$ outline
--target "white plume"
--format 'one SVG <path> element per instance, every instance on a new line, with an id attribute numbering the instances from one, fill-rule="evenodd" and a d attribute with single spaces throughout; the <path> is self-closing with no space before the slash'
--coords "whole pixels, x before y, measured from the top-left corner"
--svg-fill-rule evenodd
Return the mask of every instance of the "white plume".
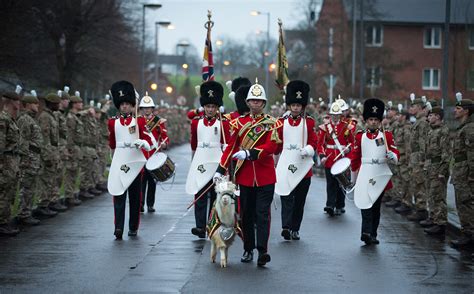
<path id="1" fill-rule="evenodd" d="M 110 95 L 108 94 L 106 94 L 105 97 L 106 100 L 110 100 Z"/>
<path id="2" fill-rule="evenodd" d="M 415 100 L 415 95 L 416 94 L 412 93 L 410 95 L 410 100 L 413 101 Z"/>
<path id="3" fill-rule="evenodd" d="M 16 94 L 20 95 L 21 91 L 22 91 L 22 87 L 19 85 L 17 85 L 15 91 Z"/>
<path id="4" fill-rule="evenodd" d="M 421 100 L 422 100 L 425 105 L 427 101 L 427 100 L 426 96 L 423 95 L 421 98 Z"/>
<path id="5" fill-rule="evenodd" d="M 63 91 L 62 90 L 58 90 L 57 93 L 58 96 L 62 98 L 62 95 Z"/>
<path id="6" fill-rule="evenodd" d="M 196 85 L 198 86 L 195 86 L 195 91 L 198 96 L 200 96 L 200 85 Z"/>
<path id="7" fill-rule="evenodd" d="M 228 96 L 228 98 L 234 102 L 235 102 L 235 92 L 233 91 L 231 91 Z"/>
<path id="8" fill-rule="evenodd" d="M 69 93 L 70 87 L 68 86 L 64 86 L 64 90 L 63 88 L 64 92 Z"/>
<path id="9" fill-rule="evenodd" d="M 220 106 L 219 108 L 219 112 L 221 113 L 225 113 L 225 109 L 224 106 Z"/>
<path id="10" fill-rule="evenodd" d="M 226 85 L 230 92 L 231 90 L 232 92 L 232 87 L 231 87 L 232 85 L 232 81 L 230 80 L 226 82 Z"/>
<path id="11" fill-rule="evenodd" d="M 90 100 L 92 101 L 89 101 L 89 105 L 92 107 L 94 107 L 94 100 Z"/>
<path id="12" fill-rule="evenodd" d="M 392 101 L 388 101 L 387 104 L 390 109 L 393 105 Z"/>
<path id="13" fill-rule="evenodd" d="M 403 105 L 402 104 L 398 104 L 398 110 L 400 113 L 403 109 Z"/>
<path id="14" fill-rule="evenodd" d="M 461 92 L 457 92 L 455 95 L 456 97 L 456 101 L 459 102 L 462 100 L 462 93 Z"/>
<path id="15" fill-rule="evenodd" d="M 80 92 L 79 91 L 75 91 L 75 96 L 80 97 Z"/>
<path id="16" fill-rule="evenodd" d="M 37 92 L 35 90 L 31 90 L 30 92 L 32 96 L 37 97 Z"/>
<path id="17" fill-rule="evenodd" d="M 426 105 L 427 110 L 430 111 L 432 110 L 432 106 L 430 102 L 427 102 Z"/>
<path id="18" fill-rule="evenodd" d="M 99 103 L 97 103 L 97 106 L 100 110 L 102 105 L 99 101 Z"/>
<path id="19" fill-rule="evenodd" d="M 314 100 L 311 96 L 309 100 L 310 103 L 314 103 Z"/>

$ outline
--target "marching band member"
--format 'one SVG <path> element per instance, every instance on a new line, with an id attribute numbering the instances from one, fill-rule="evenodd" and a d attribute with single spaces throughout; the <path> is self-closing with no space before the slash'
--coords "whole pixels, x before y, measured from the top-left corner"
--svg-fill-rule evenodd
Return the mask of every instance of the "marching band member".
<path id="1" fill-rule="evenodd" d="M 145 119 L 148 132 L 152 134 L 154 139 L 161 150 L 166 149 L 169 143 L 165 123 L 166 120 L 154 115 L 153 112 L 155 105 L 153 100 L 146 91 L 146 95 L 141 100 L 139 106 L 143 113 Z M 142 191 L 141 207 L 140 211 L 144 212 L 145 197 L 146 197 L 147 211 L 150 212 L 155 212 L 154 206 L 155 200 L 156 184 L 150 172 L 145 167 L 142 178 Z M 145 151 L 145 156 L 148 160 L 154 153 L 155 149 L 149 151 Z"/>
<path id="2" fill-rule="evenodd" d="M 244 253 L 241 259 L 242 262 L 251 262 L 253 258 L 253 251 L 256 247 L 259 253 L 257 265 L 262 267 L 272 259 L 268 253 L 268 244 L 270 229 L 270 208 L 273 198 L 276 177 L 273 156 L 277 149 L 277 144 L 281 143 L 277 130 L 282 124 L 271 116 L 262 112 L 267 101 L 264 88 L 257 83 L 249 88 L 246 100 L 250 110 L 249 114 L 238 118 L 232 121 L 233 127 L 233 132 L 228 145 L 223 154 L 214 178 L 222 177 L 225 173 L 233 158 L 238 160 L 235 169 L 236 184 L 240 186 L 241 215 L 244 240 Z M 256 230 L 257 241 L 255 245 L 255 228 Z"/>
<path id="3" fill-rule="evenodd" d="M 399 153 L 394 144 L 392 132 L 380 130 L 385 106 L 382 100 L 376 99 L 367 99 L 364 104 L 363 117 L 366 124 L 366 131 L 361 131 L 356 134 L 354 147 L 350 154 L 352 171 L 357 173 L 355 184 L 354 195 L 354 201 L 356 206 L 361 209 L 362 219 L 362 228 L 361 239 L 366 245 L 375 244 L 379 244 L 377 238 L 377 230 L 380 219 L 380 210 L 381 202 L 384 192 L 392 188 L 392 184 L 390 180 L 392 173 L 387 163 L 388 160 L 397 163 L 399 158 Z"/>
<path id="4" fill-rule="evenodd" d="M 206 238 L 206 228 L 208 213 L 208 198 L 210 199 L 209 212 L 216 197 L 212 180 L 214 172 L 219 164 L 219 160 L 222 154 L 222 146 L 229 138 L 229 124 L 227 120 L 221 121 L 218 114 L 219 107 L 223 105 L 223 88 L 218 82 L 212 81 L 204 82 L 200 87 L 200 103 L 204 110 L 204 115 L 193 119 L 191 123 L 191 146 L 193 153 L 193 157 L 186 183 L 186 193 L 195 195 L 195 207 L 194 207 L 196 227 L 192 228 L 191 233 L 201 238 Z"/>
<path id="5" fill-rule="evenodd" d="M 109 172 L 108 183 L 108 192 L 113 195 L 115 222 L 115 229 L 114 234 L 117 239 L 122 239 L 124 227 L 126 198 L 128 193 L 130 214 L 128 236 L 136 236 L 139 225 L 140 203 L 141 184 L 140 173 L 146 161 L 145 157 L 142 150 L 149 151 L 151 150 L 149 139 L 145 134 L 146 128 L 146 123 L 143 117 L 135 118 L 132 113 L 134 107 L 136 103 L 137 95 L 133 85 L 127 81 L 120 81 L 113 84 L 110 90 L 114 104 L 121 114 L 108 120 L 109 138 L 109 146 L 113 152 L 113 157 Z"/>
<path id="6" fill-rule="evenodd" d="M 339 103 L 333 102 L 329 111 L 330 119 L 325 119 L 324 123 L 319 126 L 317 137 L 317 151 L 321 161 L 325 168 L 327 187 L 327 199 L 324 211 L 331 216 L 338 215 L 345 212 L 345 195 L 336 178 L 330 172 L 332 165 L 340 158 L 344 157 L 350 151 L 354 136 L 348 122 L 341 119 L 342 111 Z"/>
<path id="7" fill-rule="evenodd" d="M 282 206 L 281 210 L 282 226 L 281 236 L 286 240 L 300 240 L 299 231 L 303 217 L 305 203 L 307 194 L 311 183 L 312 167 L 314 163 L 312 158 L 316 149 L 316 134 L 314 130 L 315 124 L 314 119 L 305 113 L 305 108 L 308 102 L 310 88 L 308 84 L 303 81 L 296 80 L 288 83 L 286 87 L 285 101 L 290 110 L 290 114 L 279 119 L 284 127 L 278 129 L 278 134 L 282 141 L 278 149 L 277 154 L 281 153 L 276 169 L 277 181 L 275 188 L 275 193 L 280 195 Z"/>

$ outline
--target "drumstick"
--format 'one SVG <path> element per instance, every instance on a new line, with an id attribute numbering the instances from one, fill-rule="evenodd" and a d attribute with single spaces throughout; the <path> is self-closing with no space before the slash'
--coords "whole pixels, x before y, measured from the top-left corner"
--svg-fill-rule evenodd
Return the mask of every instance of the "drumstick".
<path id="1" fill-rule="evenodd" d="M 389 151 L 390 151 L 388 145 L 386 138 L 385 131 L 383 124 L 382 125 L 382 131 L 384 142 L 386 149 L 387 154 Z"/>
<path id="2" fill-rule="evenodd" d="M 342 155 L 344 154 L 342 152 L 340 153 L 335 157 L 334 161 L 335 161 Z M 349 143 L 344 150 L 348 148 L 352 143 Z"/>
<path id="3" fill-rule="evenodd" d="M 187 208 L 188 209 L 189 209 L 194 205 L 195 205 L 196 202 L 209 191 L 209 189 L 215 185 L 215 183 L 212 183 L 209 187 L 198 196 Z"/>
<path id="4" fill-rule="evenodd" d="M 166 138 L 166 139 L 162 141 L 158 147 L 156 148 L 156 152 L 158 152 L 162 147 L 164 143 L 168 140 L 170 139 L 168 138 Z"/>

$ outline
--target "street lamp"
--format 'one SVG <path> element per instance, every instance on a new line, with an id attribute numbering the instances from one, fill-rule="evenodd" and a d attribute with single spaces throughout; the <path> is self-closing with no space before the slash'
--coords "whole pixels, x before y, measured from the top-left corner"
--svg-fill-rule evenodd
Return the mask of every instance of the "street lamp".
<path id="1" fill-rule="evenodd" d="M 160 4 L 143 4 L 142 19 L 142 44 L 141 53 L 142 57 L 141 68 L 141 91 L 143 92 L 145 89 L 145 79 L 144 74 L 145 68 L 144 70 L 145 64 L 145 12 L 146 8 L 149 8 L 155 10 L 160 8 L 163 6 Z"/>
<path id="2" fill-rule="evenodd" d="M 155 22 L 155 74 L 154 79 L 156 84 L 158 84 L 159 74 L 158 70 L 159 68 L 159 62 L 158 64 L 159 54 L 158 44 L 159 38 L 159 27 L 162 26 L 169 28 L 171 26 L 171 22 L 167 20 L 163 20 L 165 21 L 161 21 Z"/>
<path id="3" fill-rule="evenodd" d="M 268 60 L 268 56 L 270 37 L 269 38 L 270 22 L 270 12 L 252 11 L 249 13 L 253 16 L 266 15 L 267 17 L 267 36 L 265 50 L 264 56 L 265 56 L 264 60 L 265 78 L 265 87 L 266 91 L 269 91 L 268 87 L 269 79 Z"/>
<path id="4" fill-rule="evenodd" d="M 190 43 L 186 41 L 180 41 L 180 42 L 176 44 L 176 56 L 178 56 L 178 48 L 181 47 L 186 48 L 190 46 Z M 178 65 L 179 67 L 178 62 L 176 62 L 175 75 L 175 82 L 176 92 L 178 92 Z M 184 53 L 183 51 L 183 55 L 185 55 Z"/>

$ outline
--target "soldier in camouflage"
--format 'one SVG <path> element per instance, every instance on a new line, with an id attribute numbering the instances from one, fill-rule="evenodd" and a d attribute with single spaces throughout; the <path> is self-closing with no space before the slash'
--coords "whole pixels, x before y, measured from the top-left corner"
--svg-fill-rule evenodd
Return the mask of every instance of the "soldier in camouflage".
<path id="1" fill-rule="evenodd" d="M 98 183 L 96 186 L 97 190 L 107 191 L 107 180 L 105 177 L 105 172 L 108 160 L 109 155 L 108 138 L 109 133 L 108 132 L 108 127 L 107 123 L 108 119 L 105 112 L 99 108 L 95 108 L 95 116 L 97 124 L 98 134 L 98 145 L 97 149 L 98 157 Z"/>
<path id="2" fill-rule="evenodd" d="M 428 217 L 427 204 L 427 199 L 424 166 L 425 158 L 426 142 L 429 126 L 426 119 L 425 104 L 427 102 L 420 98 L 415 99 L 414 94 L 411 96 L 412 100 L 410 108 L 410 113 L 416 117 L 416 121 L 411 130 L 410 143 L 410 161 L 409 165 L 410 169 L 410 189 L 415 199 L 415 210 L 408 217 L 409 220 L 418 222 L 427 218 Z"/>
<path id="3" fill-rule="evenodd" d="M 420 221 L 420 225 L 426 227 L 425 232 L 432 235 L 443 235 L 445 232 L 445 227 L 447 223 L 447 181 L 449 177 L 449 164 L 450 160 L 449 145 L 449 130 L 443 123 L 444 112 L 441 107 L 436 106 L 431 109 L 428 118 L 430 128 L 427 141 L 425 168 L 427 172 L 428 192 L 428 198 L 430 213 L 430 219 Z"/>
<path id="4" fill-rule="evenodd" d="M 38 184 L 41 165 L 41 149 L 43 145 L 43 139 L 41 129 L 36 119 L 37 114 L 39 110 L 39 101 L 36 94 L 33 90 L 32 93 L 24 96 L 21 100 L 23 106 L 23 110 L 18 118 L 17 122 L 23 142 L 20 147 L 20 171 L 19 198 L 20 202 L 19 206 L 18 219 L 19 223 L 25 225 L 37 225 L 41 222 L 32 216 L 33 202 L 33 198 L 38 190 Z"/>
<path id="5" fill-rule="evenodd" d="M 15 198 L 17 178 L 19 174 L 19 148 L 21 139 L 19 129 L 15 121 L 20 105 L 20 96 L 21 88 L 17 88 L 17 92 L 8 92 L 3 94 L 1 100 L 3 107 L 0 116 L 0 235 L 13 236 L 19 233 L 18 229 L 14 228 L 10 225 L 11 217 L 11 205 Z"/>
<path id="6" fill-rule="evenodd" d="M 59 188 L 57 184 L 58 163 L 60 155 L 59 152 L 59 126 L 56 115 L 53 112 L 58 111 L 61 98 L 55 93 L 49 93 L 44 99 L 45 107 L 39 116 L 38 120 L 40 125 L 44 143 L 41 155 L 41 160 L 42 170 L 40 180 L 39 199 L 38 208 L 35 212 L 40 215 L 50 217 L 55 216 L 59 212 L 67 211 L 68 208 L 59 203 Z"/>
<path id="7" fill-rule="evenodd" d="M 405 214 L 411 212 L 413 204 L 412 203 L 412 195 L 410 192 L 410 175 L 409 162 L 410 154 L 409 152 L 410 148 L 411 124 L 409 120 L 409 115 L 406 110 L 402 109 L 398 116 L 398 127 L 394 131 L 394 135 L 395 145 L 397 146 L 400 153 L 400 157 L 397 168 L 398 168 L 398 173 L 396 177 L 396 184 L 394 187 L 399 198 L 398 198 L 400 202 L 398 206 L 394 206 L 397 213 Z"/>
<path id="8" fill-rule="evenodd" d="M 393 135 L 398 124 L 396 119 L 397 111 L 396 107 L 393 105 L 392 101 L 388 101 L 386 107 L 386 116 L 382 122 L 386 131 L 390 131 Z M 395 189 L 391 189 L 386 191 L 383 198 L 382 197 L 382 202 L 385 202 L 387 207 L 393 207 L 396 203 L 397 205 L 399 200 Z M 396 180 L 399 172 L 397 163 L 389 161 L 388 164 L 393 174 L 392 180 L 394 187 L 398 184 Z"/>
<path id="9" fill-rule="evenodd" d="M 84 138 L 84 129 L 79 113 L 82 109 L 83 105 L 82 99 L 78 96 L 74 95 L 70 97 L 70 109 L 67 115 L 66 124 L 68 129 L 67 146 L 68 154 L 70 155 L 70 159 L 65 164 L 64 188 L 65 196 L 65 204 L 69 206 L 76 206 L 81 204 L 81 200 L 78 199 L 79 193 L 76 189 L 76 181 L 80 180 L 79 165 L 82 159 L 82 153 L 81 148 Z"/>
<path id="10" fill-rule="evenodd" d="M 456 130 L 453 145 L 453 152 L 452 156 L 454 161 L 452 172 L 452 182 L 454 186 L 457 210 L 463 235 L 460 239 L 452 240 L 451 243 L 455 248 L 461 248 L 474 243 L 474 114 L 474 101 L 467 99 L 462 99 L 460 92 L 456 96 L 458 101 L 454 111 L 454 117 L 461 123 Z"/>
<path id="11" fill-rule="evenodd" d="M 68 132 L 67 123 L 67 113 L 66 111 L 69 105 L 70 97 L 68 93 L 69 87 L 66 86 L 64 89 L 68 91 L 63 91 L 59 90 L 58 95 L 61 99 L 58 111 L 55 111 L 54 113 L 58 122 L 59 132 L 59 141 L 58 146 L 59 156 L 58 169 L 56 175 L 56 183 L 59 188 L 63 185 L 63 181 L 66 168 L 66 164 L 65 163 L 71 160 L 71 155 L 67 147 Z"/>

